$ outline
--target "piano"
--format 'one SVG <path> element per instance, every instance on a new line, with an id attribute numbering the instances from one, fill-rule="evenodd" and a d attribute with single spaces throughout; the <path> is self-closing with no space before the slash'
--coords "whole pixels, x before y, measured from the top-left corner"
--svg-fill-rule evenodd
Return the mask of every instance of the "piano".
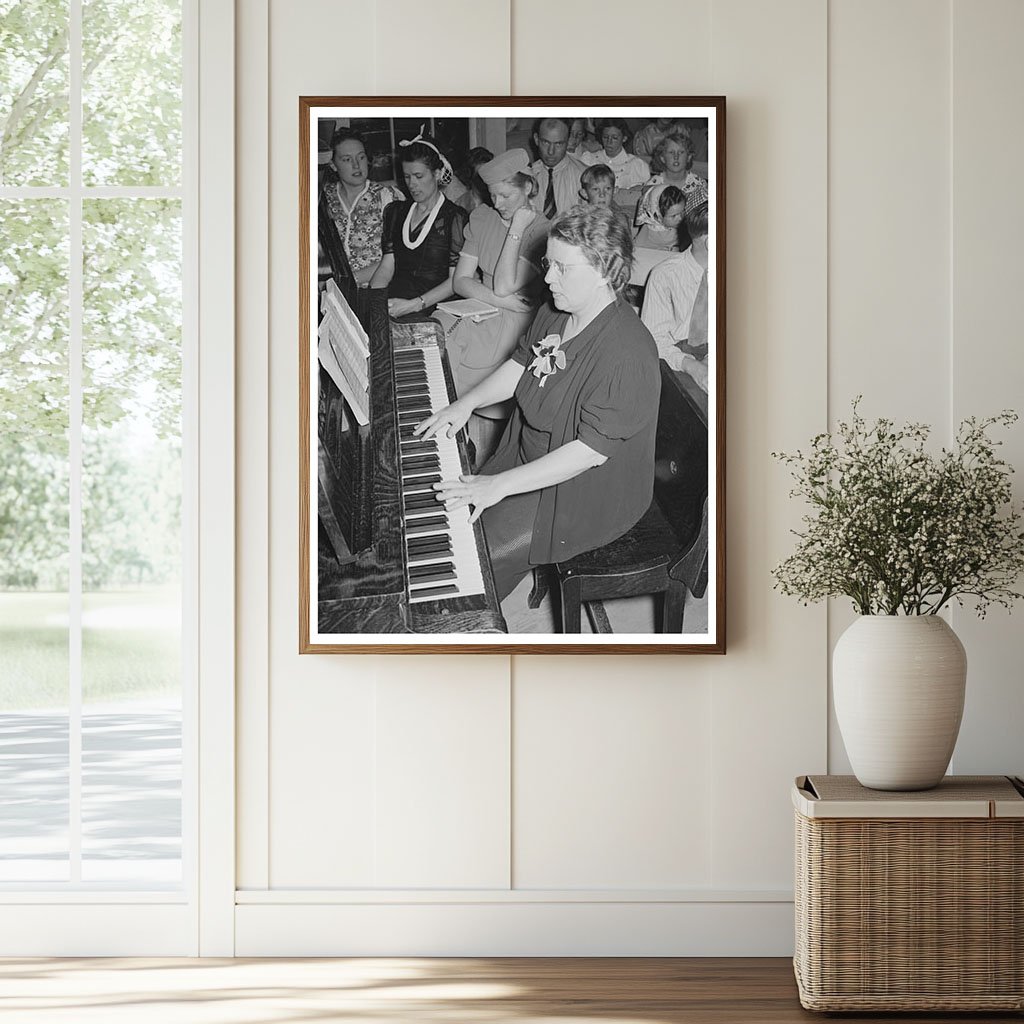
<path id="1" fill-rule="evenodd" d="M 432 483 L 471 471 L 465 435 L 424 440 L 413 436 L 414 425 L 456 398 L 439 325 L 435 321 L 396 322 L 388 318 L 386 290 L 358 289 L 354 310 L 369 339 L 367 422 L 363 426 L 331 375 L 320 365 L 318 418 L 319 434 L 318 626 L 320 634 L 463 633 L 503 633 L 507 631 L 495 592 L 485 537 L 479 521 L 470 525 L 468 507 L 448 511 L 436 498 Z"/>

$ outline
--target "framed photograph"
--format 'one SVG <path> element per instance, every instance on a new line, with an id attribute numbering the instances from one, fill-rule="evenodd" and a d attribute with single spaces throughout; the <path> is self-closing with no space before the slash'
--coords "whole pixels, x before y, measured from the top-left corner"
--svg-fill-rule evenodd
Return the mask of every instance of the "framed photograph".
<path id="1" fill-rule="evenodd" d="M 300 653 L 725 653 L 725 98 L 513 98 L 301 97 L 299 107 Z"/>

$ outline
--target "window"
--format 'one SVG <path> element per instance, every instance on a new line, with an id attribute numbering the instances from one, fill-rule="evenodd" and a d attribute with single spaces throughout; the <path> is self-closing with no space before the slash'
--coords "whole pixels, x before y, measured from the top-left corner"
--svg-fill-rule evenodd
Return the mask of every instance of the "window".
<path id="1" fill-rule="evenodd" d="M 191 780 L 187 759 L 192 630 L 183 599 L 194 577 L 190 534 L 193 428 L 181 415 L 191 342 L 184 334 L 184 267 L 194 244 L 183 184 L 183 5 L 181 0 L 0 0 L 0 421 L 0 883 L 6 887 L 180 889 Z"/>

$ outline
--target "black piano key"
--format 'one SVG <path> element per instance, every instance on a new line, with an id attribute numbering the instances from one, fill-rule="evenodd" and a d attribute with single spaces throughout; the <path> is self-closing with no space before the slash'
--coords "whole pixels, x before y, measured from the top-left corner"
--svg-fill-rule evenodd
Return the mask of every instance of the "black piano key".
<path id="1" fill-rule="evenodd" d="M 408 456 L 417 453 L 421 453 L 438 452 L 437 442 L 431 439 L 427 441 L 410 441 L 401 443 L 400 453 L 402 457 Z"/>
<path id="2" fill-rule="evenodd" d="M 410 492 L 403 495 L 403 500 L 407 508 L 419 508 L 425 506 L 429 507 L 435 504 L 443 504 L 437 493 L 430 489 L 427 490 Z"/>
<path id="3" fill-rule="evenodd" d="M 409 397 L 428 396 L 430 392 L 429 386 L 424 385 L 404 385 L 396 388 L 396 394 L 399 399 Z"/>
<path id="4" fill-rule="evenodd" d="M 404 475 L 411 473 L 418 469 L 430 470 L 435 469 L 439 470 L 440 466 L 440 461 L 437 455 L 422 454 L 401 458 L 401 468 Z"/>
<path id="5" fill-rule="evenodd" d="M 400 361 L 408 359 L 415 359 L 424 360 L 425 356 L 422 349 L 413 347 L 402 347 L 394 350 L 394 357 L 396 361 Z"/>
<path id="6" fill-rule="evenodd" d="M 434 550 L 426 550 L 411 552 L 407 555 L 410 566 L 414 566 L 418 563 L 435 562 L 441 559 L 451 559 L 453 556 L 453 551 L 450 545 L 449 546 L 438 548 Z"/>
<path id="7" fill-rule="evenodd" d="M 439 582 L 445 580 L 453 580 L 458 577 L 454 569 L 446 569 L 414 576 L 410 576 L 409 583 L 413 587 L 423 583 L 430 583 Z"/>
<path id="8" fill-rule="evenodd" d="M 453 551 L 450 547 L 433 551 L 427 551 L 412 553 L 408 554 L 408 562 L 410 566 L 410 570 L 418 563 L 435 563 L 437 559 L 445 557 L 451 557 Z"/>
<path id="9" fill-rule="evenodd" d="M 426 418 L 432 413 L 432 408 L 428 398 L 416 398 L 414 399 L 399 399 L 396 404 L 400 414 L 406 414 L 410 417 L 417 415 L 422 419 Z M 400 415 L 400 423 L 403 417 Z"/>
<path id="10" fill-rule="evenodd" d="M 450 584 L 440 586 L 419 588 L 410 591 L 412 597 L 422 598 L 429 597 L 438 597 L 446 595 L 457 594 L 459 589 L 456 585 Z"/>
<path id="11" fill-rule="evenodd" d="M 409 425 L 414 426 L 426 419 L 429 414 L 429 409 L 406 412 L 400 412 L 398 418 L 400 425 Z"/>
<path id="12" fill-rule="evenodd" d="M 432 541 L 432 544 L 424 545 L 418 545 L 414 548 L 411 543 L 409 549 L 409 558 L 416 558 L 421 561 L 425 558 L 442 558 L 446 555 L 452 555 L 452 539 L 446 534 L 431 534 L 426 537 L 408 537 L 406 542 L 415 541 Z"/>
<path id="13" fill-rule="evenodd" d="M 426 575 L 436 571 L 455 571 L 454 561 L 448 560 L 446 561 L 436 561 L 430 564 L 425 564 L 414 565 L 409 568 L 410 577 Z"/>
<path id="14" fill-rule="evenodd" d="M 425 371 L 414 369 L 396 371 L 395 378 L 396 384 L 407 383 L 407 384 L 418 383 L 426 383 L 427 377 Z"/>
<path id="15" fill-rule="evenodd" d="M 411 537 L 407 538 L 407 546 L 409 551 L 418 553 L 435 550 L 442 550 L 451 546 L 451 539 L 446 533 L 438 533 L 425 536 Z"/>
<path id="16" fill-rule="evenodd" d="M 439 502 L 435 495 L 427 492 L 414 492 L 403 497 L 404 507 L 407 512 L 426 511 L 433 511 L 438 507 L 443 507 L 443 503 Z"/>
<path id="17" fill-rule="evenodd" d="M 441 480 L 440 474 L 430 474 L 420 477 L 411 477 L 404 481 L 402 485 L 402 489 L 403 493 L 407 493 L 421 490 L 425 491 L 431 489 L 432 484 Z"/>
<path id="18" fill-rule="evenodd" d="M 404 524 L 404 531 L 407 536 L 433 532 L 440 529 L 448 529 L 448 519 L 446 515 L 436 515 L 434 516 L 424 516 L 407 520 Z"/>

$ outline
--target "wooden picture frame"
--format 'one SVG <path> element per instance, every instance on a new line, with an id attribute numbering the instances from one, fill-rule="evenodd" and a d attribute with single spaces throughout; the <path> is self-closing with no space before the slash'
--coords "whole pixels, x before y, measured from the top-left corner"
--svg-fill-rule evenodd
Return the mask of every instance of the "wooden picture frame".
<path id="1" fill-rule="evenodd" d="M 492 654 L 725 653 L 725 350 L 726 137 L 724 97 L 301 97 L 299 101 L 299 653 L 487 653 Z M 433 481 L 481 469 L 471 461 L 485 446 L 474 419 L 452 439 L 420 450 L 408 427 L 464 390 L 452 338 L 474 337 L 475 326 L 433 306 L 448 284 L 424 285 L 428 256 L 410 257 L 421 230 L 431 260 L 448 245 L 449 282 L 457 259 L 488 292 L 482 227 L 494 223 L 518 240 L 464 162 L 475 146 L 492 153 L 524 148 L 537 186 L 516 178 L 536 213 L 531 250 L 519 252 L 533 297 L 515 308 L 556 318 L 568 299 L 540 290 L 578 264 L 541 260 L 545 250 L 543 208 L 566 212 L 576 171 L 598 163 L 612 166 L 589 174 L 577 198 L 601 204 L 600 185 L 615 176 L 615 204 L 637 237 L 629 284 L 613 303 L 619 338 L 642 338 L 628 358 L 606 341 L 615 366 L 643 365 L 647 400 L 623 402 L 622 417 L 642 425 L 644 441 L 630 442 L 629 427 L 608 446 L 641 443 L 643 480 L 653 457 L 654 500 L 626 535 L 542 566 L 499 602 L 485 528 L 433 500 Z M 524 387 L 562 368 L 519 327 L 517 340 Z M 456 174 L 400 159 L 422 127 Z M 524 414 L 513 397 L 511 421 L 480 419 L 506 453 Z M 566 522 L 576 521 L 565 491 L 540 491 L 531 528 L 535 551 L 545 502 L 562 495 Z M 636 161 L 633 148 L 653 154 L 664 188 L 649 194 L 651 169 Z M 404 174 L 412 189 L 431 188 L 432 215 L 416 224 L 418 191 L 407 191 Z M 637 505 L 636 489 L 622 488 L 608 506 Z M 467 264 L 458 253 L 468 231 L 476 246 Z M 573 157 L 558 120 L 574 140 L 585 133 Z M 650 344 L 653 336 L 661 357 L 654 372 Z M 569 374 L 550 389 L 567 394 Z M 418 185 L 424 167 L 437 184 Z M 419 384 L 422 374 L 434 374 L 441 383 Z M 596 272 L 598 257 L 578 249 Z M 610 517 L 602 501 L 592 518 Z"/>

